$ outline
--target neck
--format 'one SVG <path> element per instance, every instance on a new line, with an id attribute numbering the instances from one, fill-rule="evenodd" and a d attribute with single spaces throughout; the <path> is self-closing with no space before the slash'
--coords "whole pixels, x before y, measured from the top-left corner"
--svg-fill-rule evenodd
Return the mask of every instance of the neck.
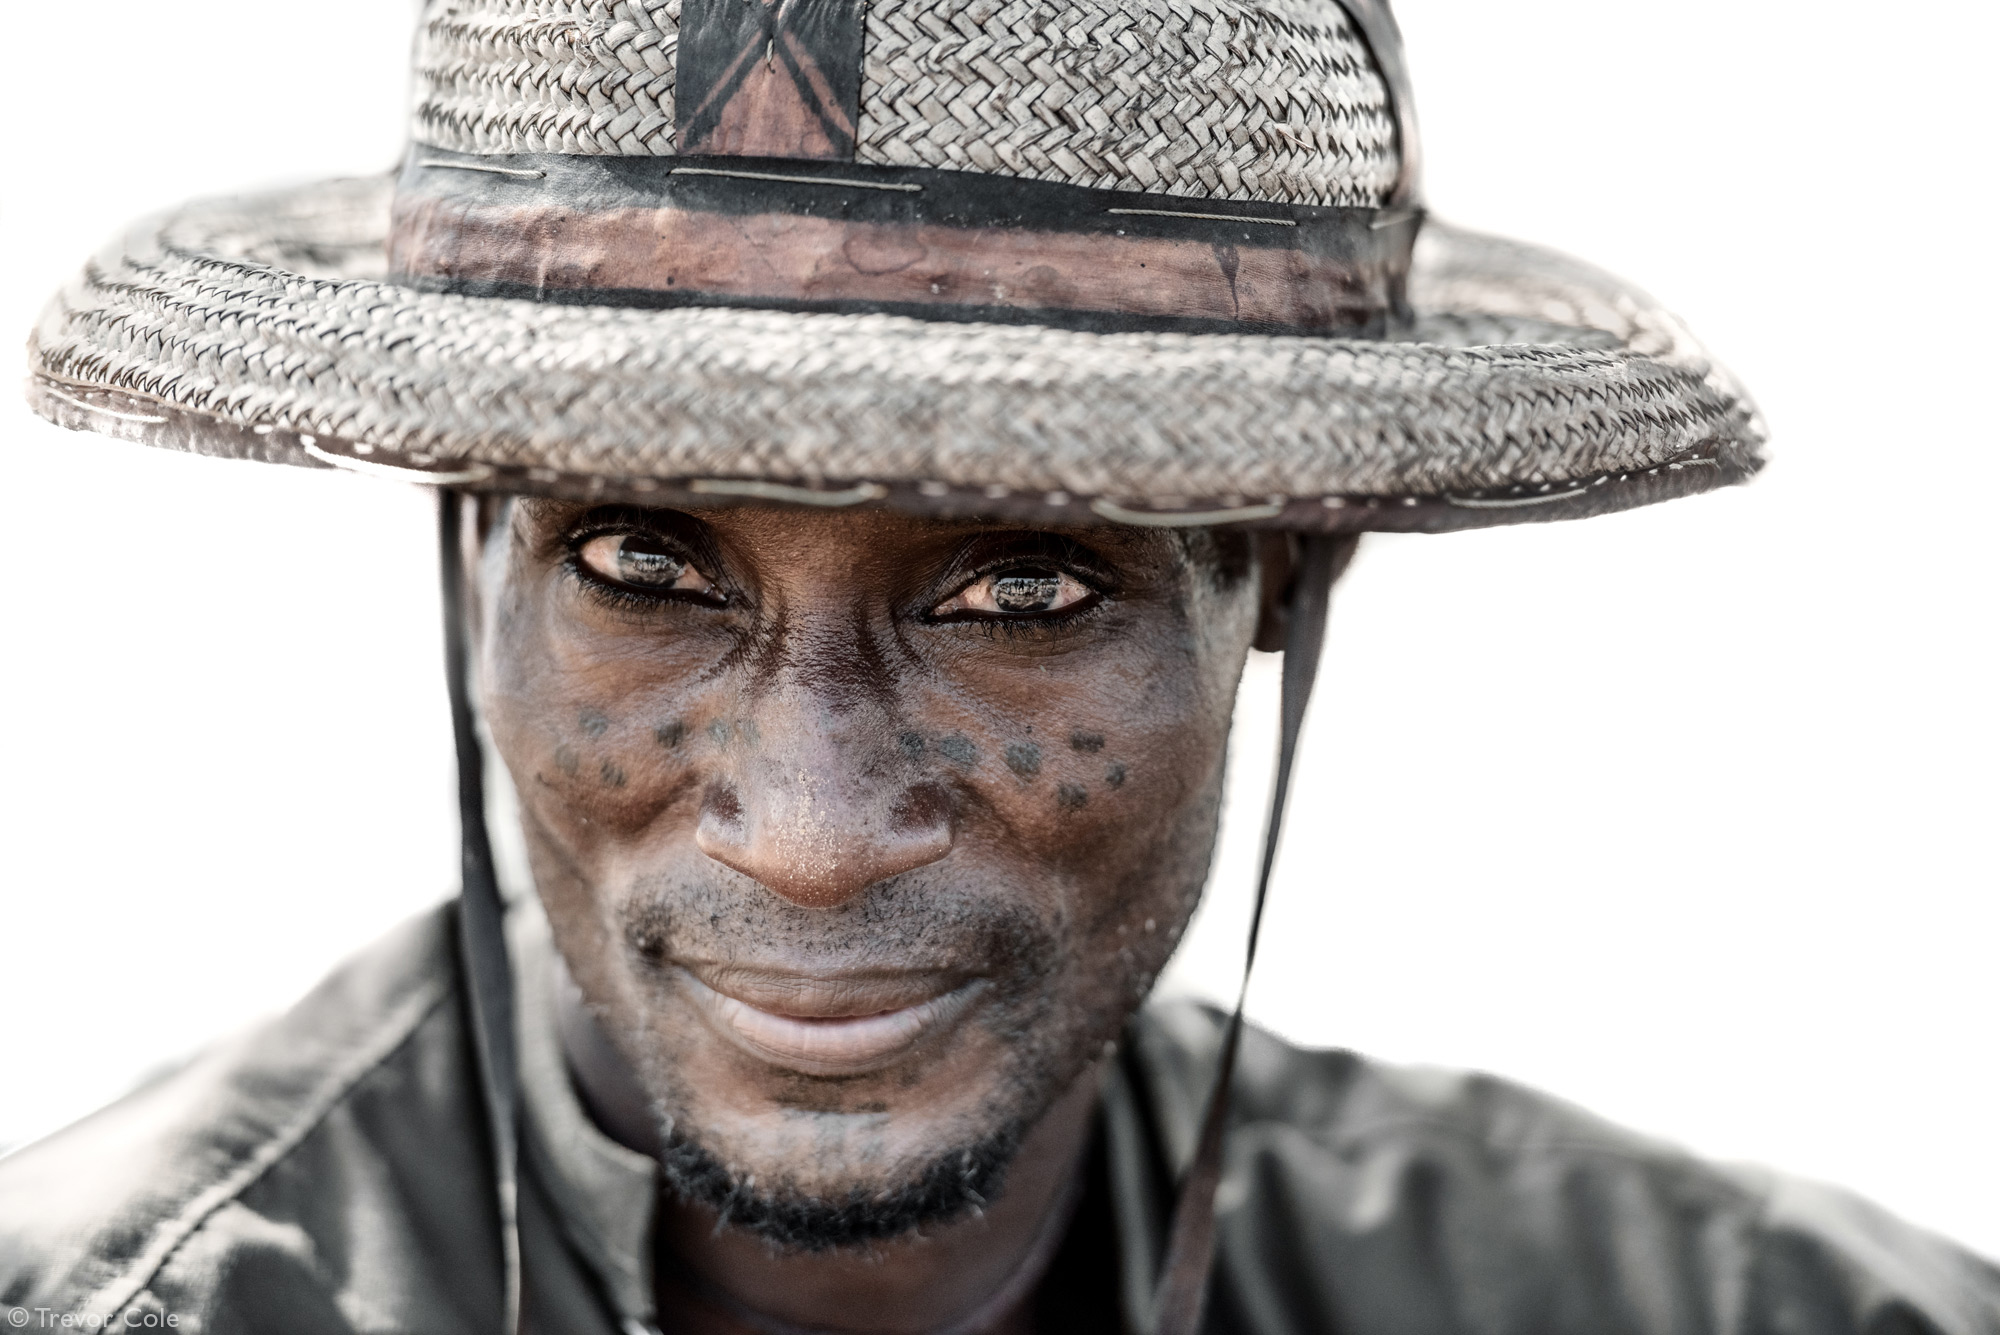
<path id="1" fill-rule="evenodd" d="M 791 1332 L 866 1332 L 870 1335 L 1003 1335 L 1026 1332 L 1033 1291 L 1060 1242 L 1078 1191 L 1096 1103 L 1097 1073 L 1093 1067 L 1074 1083 L 1025 1138 L 1000 1197 L 980 1213 L 901 1239 L 823 1253 L 781 1252 L 742 1230 L 720 1226 L 714 1212 L 667 1195 L 661 1203 L 656 1234 L 661 1251 L 659 1296 L 663 1326 L 734 1335 L 787 1335 Z M 558 1002 L 563 1046 L 583 1103 L 605 1134 L 640 1152 L 657 1155 L 660 1146 L 645 1096 L 629 1069 L 603 1036 L 571 987 L 563 987 Z"/>

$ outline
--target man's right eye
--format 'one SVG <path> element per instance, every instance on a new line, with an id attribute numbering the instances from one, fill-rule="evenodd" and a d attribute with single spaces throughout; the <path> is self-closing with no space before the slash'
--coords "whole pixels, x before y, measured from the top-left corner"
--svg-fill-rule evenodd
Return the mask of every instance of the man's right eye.
<path id="1" fill-rule="evenodd" d="M 585 542 L 578 552 L 578 560 L 588 573 L 604 583 L 647 594 L 685 593 L 718 600 L 722 597 L 713 582 L 690 561 L 685 553 L 665 540 L 650 534 L 605 534 Z"/>

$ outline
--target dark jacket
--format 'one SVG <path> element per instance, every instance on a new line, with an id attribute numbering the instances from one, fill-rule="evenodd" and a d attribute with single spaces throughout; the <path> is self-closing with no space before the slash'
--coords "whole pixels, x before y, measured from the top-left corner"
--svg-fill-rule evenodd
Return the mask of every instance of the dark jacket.
<path id="1" fill-rule="evenodd" d="M 1384 1067 L 1343 1051 L 1303 1051 L 1253 1032 L 1242 1057 L 1223 1189 L 1211 1332 L 1472 1335 L 1741 1332 L 1745 1335 L 2000 1335 L 2000 1269 L 1837 1191 L 1705 1163 L 1496 1078 Z M 409 924 L 341 969 L 292 1011 L 55 1136 L 0 1160 L 0 1329 L 59 1329 L 58 1320 L 199 1332 L 494 1334 L 504 1322 L 500 1230 L 447 907 Z M 1212 1010 L 1188 1005 L 1152 1005 L 1138 1019 L 1107 1093 L 1098 1155 L 1113 1244 L 1100 1250 L 1107 1295 L 1148 1292 L 1176 1171 L 1189 1155 L 1222 1021 Z M 610 1235 L 644 1238 L 644 1218 L 593 1232 L 576 1200 L 611 1190 L 575 1157 L 585 1133 L 534 1106 L 567 1092 L 530 1094 L 522 1201 L 529 1326 L 545 1335 L 643 1331 L 651 1320 L 648 1260 Z M 613 1149 L 596 1149 L 611 1176 L 638 1171 Z"/>

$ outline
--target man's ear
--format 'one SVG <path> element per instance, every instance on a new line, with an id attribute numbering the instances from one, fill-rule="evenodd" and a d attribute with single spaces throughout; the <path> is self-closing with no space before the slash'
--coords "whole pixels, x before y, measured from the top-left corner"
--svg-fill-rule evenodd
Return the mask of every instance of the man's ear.
<path id="1" fill-rule="evenodd" d="M 1289 612 L 1295 572 L 1298 565 L 1299 537 L 1290 533 L 1260 533 L 1256 536 L 1259 589 L 1259 619 L 1252 647 L 1262 652 L 1280 652 L 1285 647 L 1289 626 Z M 1349 565 L 1358 547 L 1361 534 L 1342 534 L 1334 557 L 1333 574 L 1336 581 Z"/>

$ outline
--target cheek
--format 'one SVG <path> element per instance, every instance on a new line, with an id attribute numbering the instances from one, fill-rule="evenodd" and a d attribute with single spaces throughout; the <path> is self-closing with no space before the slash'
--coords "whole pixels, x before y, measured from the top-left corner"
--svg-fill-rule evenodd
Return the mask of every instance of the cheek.
<path id="1" fill-rule="evenodd" d="M 1013 709 L 984 711 L 978 726 L 944 738 L 912 738 L 912 748 L 960 745 L 970 766 L 970 793 L 977 806 L 961 825 L 961 852 L 1036 871 L 1033 894 L 1061 898 L 1057 908 L 1076 932 L 1095 937 L 1124 921 L 1136 932 L 1150 917 L 1160 938 L 1172 939 L 1204 877 L 1227 738 L 1231 692 L 1216 689 L 1198 654 L 1155 654 L 1115 671 L 1093 670 L 1041 689 Z"/>
<path id="2" fill-rule="evenodd" d="M 691 822 L 705 756 L 734 739 L 715 735 L 733 728 L 701 682 L 704 659 L 695 652 L 638 652 L 629 644 L 582 645 L 544 628 L 545 615 L 503 617 L 488 650 L 486 717 L 522 802 L 542 831 L 561 842 L 571 856 L 590 862 L 614 846 L 625 846 L 685 807 Z"/>
<path id="3" fill-rule="evenodd" d="M 1227 725 L 1188 708 L 1176 692 L 1155 690 L 1120 706 L 1062 711 L 1026 739 L 1009 743 L 1002 756 L 1010 779 L 1001 798 L 1021 828 L 1063 855 L 1063 863 L 1078 869 L 1119 865 L 1133 849 L 1157 845 L 1163 828 L 1180 823 L 1219 758 Z"/>
<path id="4" fill-rule="evenodd" d="M 1020 841 L 1013 852 L 1049 870 L 1049 893 L 1061 894 L 1075 961 L 1101 961 L 1078 970 L 1071 983 L 1088 1010 L 1128 1007 L 1141 1000 L 1181 937 L 1207 879 L 1217 829 L 1235 690 L 1247 649 L 1255 608 L 1246 598 L 1200 598 L 1180 626 L 1119 637 L 1129 656 L 1078 675 L 996 730 L 1000 775 L 984 789 L 1010 836 Z"/>
<path id="5" fill-rule="evenodd" d="M 964 823 L 957 855 L 1000 872 L 995 881 L 1036 905 L 1064 941 L 1060 971 L 1038 986 L 1059 998 L 1081 1033 L 1102 1038 L 1116 1032 L 1152 987 L 1200 898 L 1216 829 L 1229 715 L 1192 681 L 1155 673 L 1148 682 L 1062 694 L 1059 704 L 981 733 L 976 809 Z"/>

